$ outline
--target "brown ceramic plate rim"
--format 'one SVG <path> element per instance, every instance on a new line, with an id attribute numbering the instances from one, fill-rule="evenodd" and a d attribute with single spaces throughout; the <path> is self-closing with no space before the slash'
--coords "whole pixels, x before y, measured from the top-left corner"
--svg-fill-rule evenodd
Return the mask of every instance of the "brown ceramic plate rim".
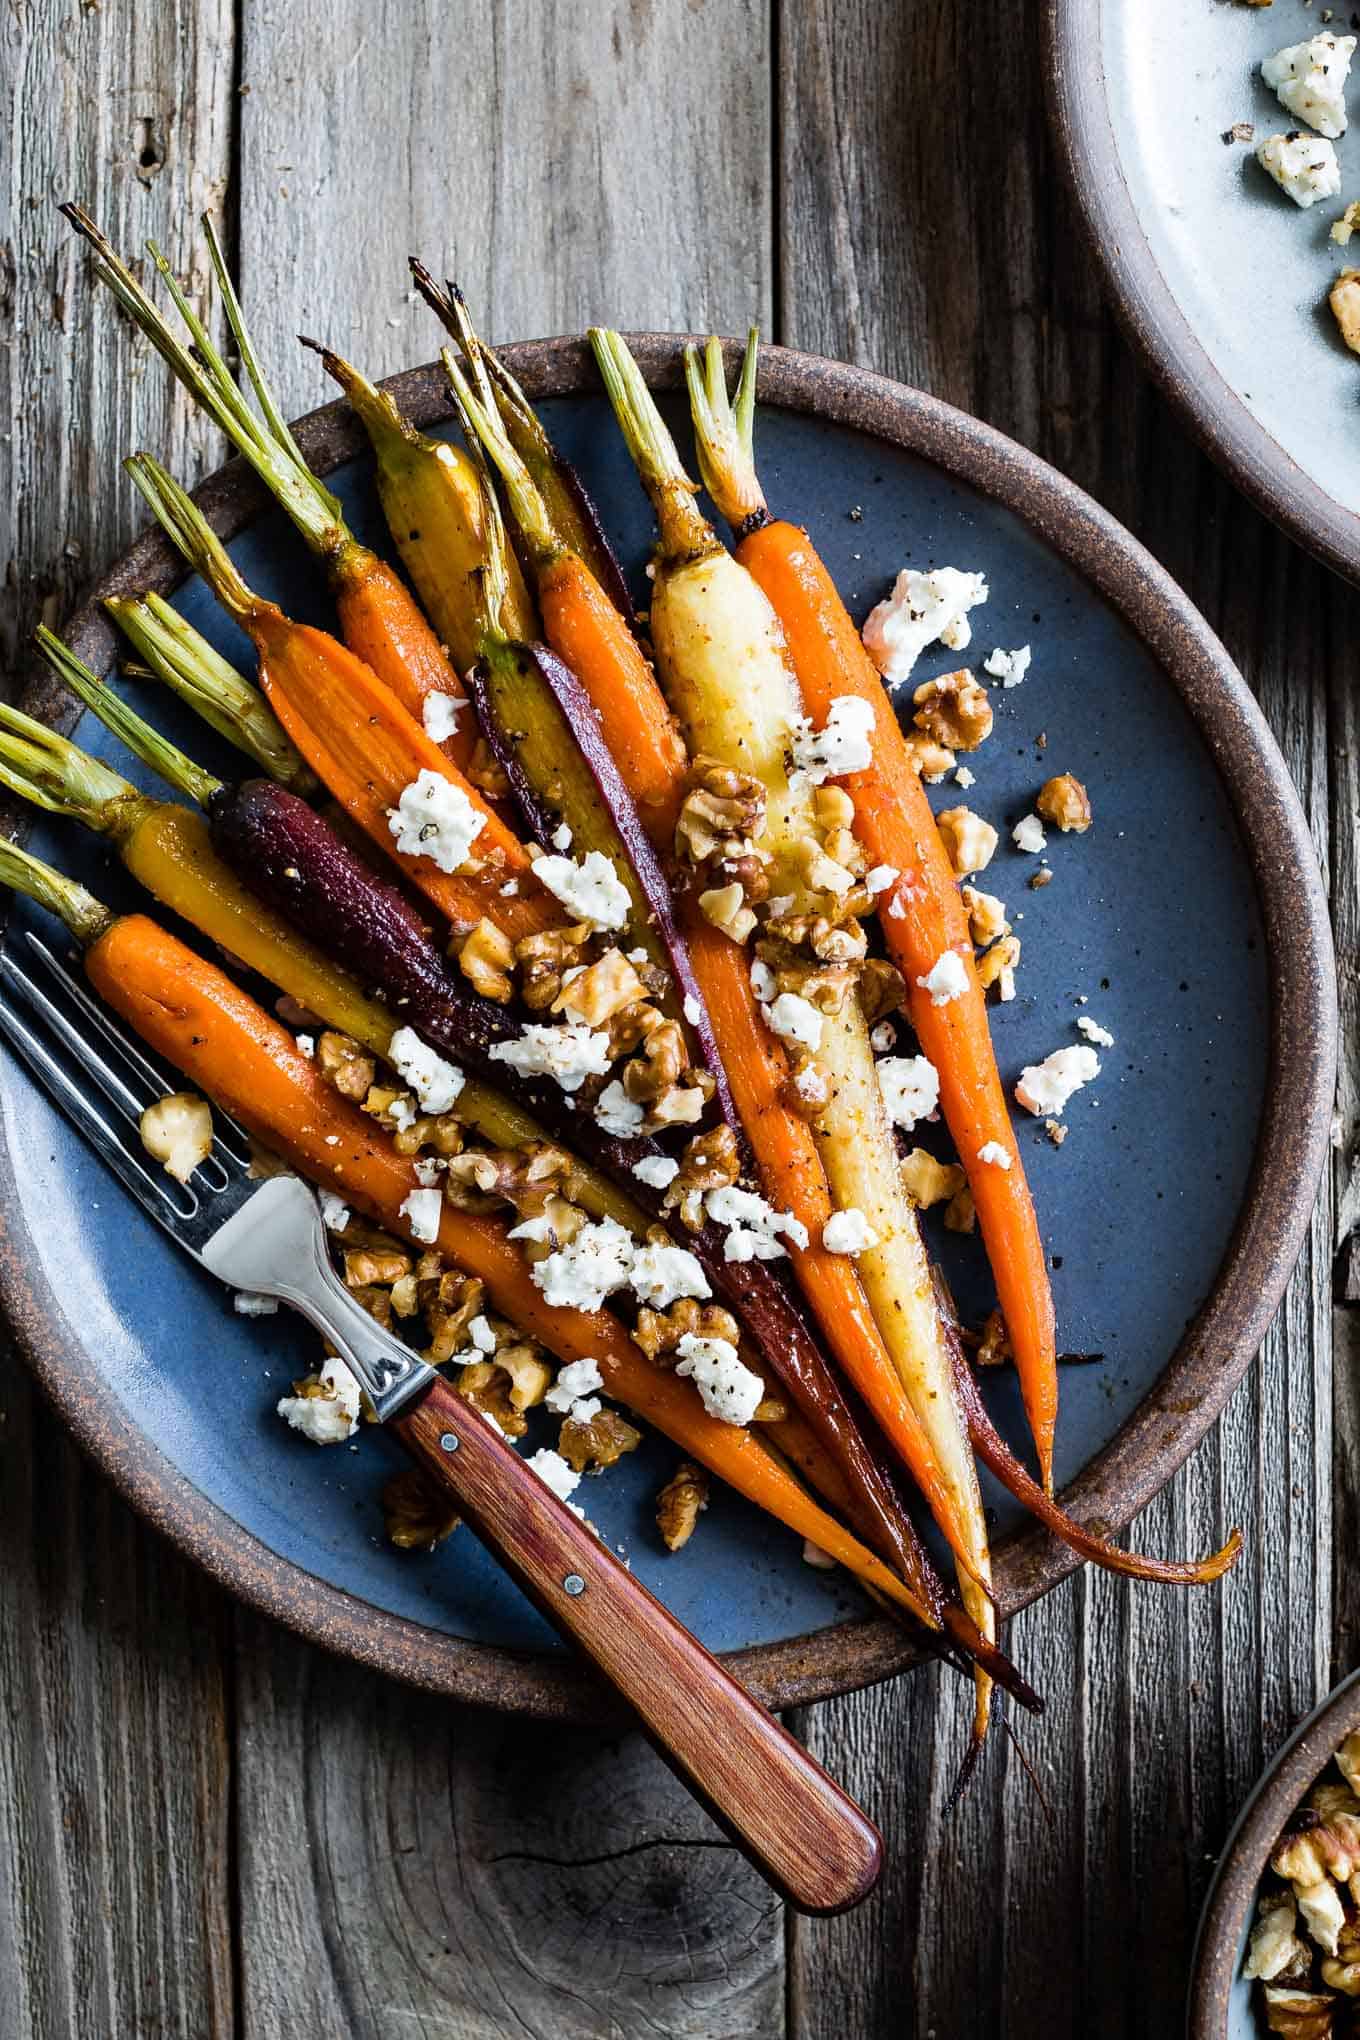
<path id="1" fill-rule="evenodd" d="M 1265 428 L 1222 375 L 1181 310 L 1143 232 L 1139 216 L 1119 166 L 1099 37 L 1092 32 L 1093 0 L 1045 0 L 1044 21 L 1046 96 L 1060 162 L 1093 253 L 1126 334 L 1164 394 L 1183 413 L 1199 442 L 1249 500 L 1298 543 L 1348 578 L 1360 580 L 1360 519 L 1321 487 Z"/>
<path id="2" fill-rule="evenodd" d="M 1202 1913 L 1194 1951 L 1187 2014 L 1187 2040 L 1224 2040 L 1244 1926 L 1272 1851 L 1290 1814 L 1317 1780 L 1346 1736 L 1360 1727 L 1360 1674 L 1357 1670 L 1338 1686 L 1300 1723 L 1253 1790 L 1226 1840 Z"/>
<path id="3" fill-rule="evenodd" d="M 1270 1068 L 1257 1151 L 1239 1223 L 1209 1297 L 1149 1397 L 1066 1492 L 1074 1514 L 1105 1531 L 1121 1528 L 1161 1489 L 1219 1413 L 1264 1337 L 1301 1246 L 1327 1150 L 1336 1061 L 1335 981 L 1326 906 L 1311 838 L 1287 771 L 1254 699 L 1209 627 L 1156 560 L 1091 499 L 1051 467 L 981 422 L 931 397 L 861 369 L 777 347 L 762 356 L 760 400 L 879 436 L 924 458 L 1009 509 L 1104 596 L 1168 674 L 1200 728 L 1244 830 L 1265 927 L 1272 1010 Z M 601 1694 L 573 1662 L 482 1646 L 398 1619 L 314 1577 L 270 1551 L 180 1476 L 151 1443 L 101 1397 L 98 1377 L 58 1299 L 48 1288 L 18 1212 L 12 1157 L 0 1139 L 0 1296 L 28 1360 L 72 1431 L 130 1502 L 226 1588 L 314 1641 L 406 1680 L 470 1701 L 557 1718 L 599 1720 Z M 783 1708 L 854 1690 L 914 1663 L 916 1652 L 894 1624 L 867 1616 L 811 1635 L 736 1653 L 727 1662 L 767 1705 Z M 157 532 L 143 537 L 100 583 L 66 630 L 69 643 L 97 672 L 109 669 L 116 641 L 99 604 L 108 594 L 179 585 L 183 566 Z M 998 1605 L 1008 1615 L 1058 1584 L 1077 1564 L 1066 1548 L 1035 1529 L 997 1551 Z M 569 337 L 510 346 L 505 356 L 533 399 L 599 387 L 587 344 Z M 218 532 L 228 540 L 259 515 L 266 499 L 239 459 L 206 481 L 196 496 Z M 295 428 L 304 454 L 321 475 L 367 449 L 347 404 L 314 411 Z M 386 386 L 418 426 L 451 415 L 437 364 L 394 377 Z M 632 337 L 644 373 L 659 388 L 680 383 L 682 337 L 651 334 Z M 74 720 L 55 683 L 36 677 L 24 700 L 31 714 Z"/>

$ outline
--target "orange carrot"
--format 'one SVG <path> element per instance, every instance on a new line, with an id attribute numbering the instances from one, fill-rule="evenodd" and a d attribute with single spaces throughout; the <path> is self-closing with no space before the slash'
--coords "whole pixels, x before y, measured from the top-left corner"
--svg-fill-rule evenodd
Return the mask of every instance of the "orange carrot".
<path id="1" fill-rule="evenodd" d="M 221 972 L 144 916 L 130 915 L 113 921 L 89 942 L 84 968 L 97 991 L 149 1044 L 277 1154 L 399 1236 L 413 1237 L 402 1206 L 419 1183 L 411 1158 L 400 1155 L 378 1123 L 332 1089 L 283 1026 Z M 594 1357 L 610 1393 L 655 1425 L 691 1456 L 929 1627 L 938 1626 L 928 1610 L 894 1574 L 813 1501 L 750 1431 L 709 1418 L 691 1384 L 652 1366 L 613 1314 L 550 1307 L 504 1222 L 443 1205 L 437 1244 L 463 1272 L 483 1281 L 494 1309 L 566 1361 Z"/>
<path id="2" fill-rule="evenodd" d="M 332 563 L 331 584 L 345 644 L 379 677 L 413 718 L 423 723 L 424 702 L 435 693 L 466 703 L 465 690 L 441 642 L 400 576 L 374 553 L 357 545 L 336 556 Z M 476 720 L 468 703 L 451 735 L 439 742 L 438 748 L 448 761 L 465 771 L 477 744 Z"/>
<path id="3" fill-rule="evenodd" d="M 741 540 L 736 555 L 761 585 L 784 627 L 810 718 L 825 723 L 834 699 L 853 694 L 874 708 L 873 764 L 843 781 L 856 804 L 855 828 L 872 864 L 888 865 L 901 875 L 880 901 L 880 921 L 890 953 L 908 982 L 908 1011 L 922 1051 L 939 1072 L 941 1108 L 968 1178 L 1015 1359 L 1044 1485 L 1050 1491 L 1058 1390 L 1054 1314 L 1044 1249 L 996 1063 L 983 992 L 976 975 L 968 919 L 948 856 L 890 700 L 831 579 L 806 532 L 781 521 L 764 523 Z M 963 995 L 938 1006 L 918 984 L 946 950 L 959 954 L 969 986 Z M 999 1143 L 1013 1159 L 1009 1170 L 977 1159 L 988 1143 Z"/>

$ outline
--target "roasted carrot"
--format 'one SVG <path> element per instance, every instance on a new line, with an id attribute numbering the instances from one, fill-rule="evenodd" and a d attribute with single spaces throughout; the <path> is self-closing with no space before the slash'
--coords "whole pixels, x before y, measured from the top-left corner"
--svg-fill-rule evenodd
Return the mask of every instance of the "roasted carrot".
<path id="1" fill-rule="evenodd" d="M 94 251 L 96 271 L 189 393 L 216 422 L 278 500 L 328 573 L 347 645 L 377 672 L 405 707 L 420 720 L 425 699 L 436 692 L 458 702 L 464 699 L 457 668 L 399 575 L 353 535 L 345 523 L 340 502 L 309 469 L 264 377 L 210 217 L 202 222 L 227 319 L 265 422 L 255 416 L 158 246 L 148 241 L 148 253 L 190 334 L 192 350 L 179 339 L 91 217 L 77 204 L 60 208 Z M 474 739 L 470 713 L 448 741 L 448 755 L 465 764 Z"/>
<path id="2" fill-rule="evenodd" d="M 836 699 L 853 695 L 874 709 L 873 763 L 843 781 L 856 807 L 855 830 L 872 864 L 893 868 L 900 876 L 879 902 L 884 941 L 907 982 L 909 1015 L 923 1053 L 939 1072 L 941 1108 L 967 1175 L 1012 1346 L 1045 1489 L 1050 1492 L 1058 1391 L 1054 1313 L 1043 1244 L 999 1076 L 968 924 L 956 879 L 889 698 L 828 572 L 806 532 L 785 521 L 770 521 L 751 454 L 755 347 L 753 336 L 735 412 L 727 404 L 720 349 L 710 342 L 709 373 L 704 379 L 691 353 L 689 380 L 705 484 L 740 538 L 736 554 L 760 585 L 783 624 L 809 717 L 824 724 Z M 938 1006 L 919 983 L 947 951 L 960 957 L 968 979 L 965 994 Z M 978 1159 L 991 1143 L 1012 1157 L 1009 1170 Z"/>
<path id="3" fill-rule="evenodd" d="M 561 911 L 533 877 L 529 853 L 369 666 L 327 632 L 289 620 L 278 607 L 251 592 L 216 536 L 185 492 L 147 455 L 137 455 L 126 464 L 135 482 L 184 555 L 203 575 L 219 601 L 250 636 L 259 654 L 260 685 L 285 731 L 315 773 L 352 819 L 435 905 L 457 933 L 467 933 L 484 917 L 513 939 L 562 923 Z M 446 783 L 476 816 L 475 858 L 446 873 L 432 857 L 397 851 L 389 819 L 403 794 L 425 772 Z"/>

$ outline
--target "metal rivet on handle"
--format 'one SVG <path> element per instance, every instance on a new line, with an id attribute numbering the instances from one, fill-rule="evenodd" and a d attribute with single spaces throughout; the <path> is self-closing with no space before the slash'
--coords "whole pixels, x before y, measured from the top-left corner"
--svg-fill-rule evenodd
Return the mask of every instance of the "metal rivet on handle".
<path id="1" fill-rule="evenodd" d="M 563 1581 L 563 1586 L 566 1593 L 574 1597 L 584 1593 L 586 1585 L 585 1581 L 579 1574 L 571 1573 L 566 1576 Z"/>
<path id="2" fill-rule="evenodd" d="M 440 1436 L 438 1443 L 443 1451 L 450 1454 L 458 1450 L 460 1441 L 456 1435 L 451 1433 L 445 1433 Z"/>

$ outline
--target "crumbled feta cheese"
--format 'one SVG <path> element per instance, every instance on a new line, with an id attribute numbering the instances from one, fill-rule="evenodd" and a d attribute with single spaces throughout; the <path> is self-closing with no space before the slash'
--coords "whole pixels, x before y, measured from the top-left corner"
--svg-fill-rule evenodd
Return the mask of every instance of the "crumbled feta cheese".
<path id="1" fill-rule="evenodd" d="M 1012 841 L 1019 850 L 1032 854 L 1038 854 L 1046 848 L 1046 837 L 1042 823 L 1036 814 L 1028 813 L 1012 829 Z"/>
<path id="2" fill-rule="evenodd" d="M 447 1161 L 444 1157 L 430 1156 L 415 1156 L 413 1165 L 418 1183 L 424 1188 L 436 1186 L 441 1172 L 447 1169 Z"/>
<path id="3" fill-rule="evenodd" d="M 339 1233 L 344 1231 L 349 1222 L 351 1214 L 348 1205 L 333 1191 L 324 1188 L 319 1191 L 320 1206 L 324 1225 L 328 1230 Z"/>
<path id="4" fill-rule="evenodd" d="M 423 768 L 416 780 L 403 789 L 395 808 L 388 810 L 388 824 L 399 854 L 429 857 L 444 873 L 453 873 L 463 865 L 486 820 L 486 814 L 475 807 L 463 790 L 443 775 Z"/>
<path id="5" fill-rule="evenodd" d="M 702 1008 L 698 998 L 691 994 L 686 994 L 683 1003 L 683 1014 L 686 1021 L 691 1027 L 697 1027 L 702 1017 Z"/>
<path id="6" fill-rule="evenodd" d="M 773 970 L 764 962 L 758 958 L 751 962 L 749 977 L 752 990 L 757 1000 L 763 1003 L 768 1002 L 774 995 L 777 981 Z"/>
<path id="7" fill-rule="evenodd" d="M 634 1251 L 631 1236 L 617 1221 L 609 1218 L 584 1226 L 564 1247 L 531 1265 L 530 1276 L 550 1306 L 591 1311 L 600 1309 L 608 1296 L 628 1286 Z"/>
<path id="8" fill-rule="evenodd" d="M 793 726 L 791 784 L 822 785 L 828 778 L 868 769 L 872 762 L 870 735 L 876 722 L 872 704 L 857 696 L 840 696 L 831 700 L 827 723 L 820 732 L 814 730 L 810 718 L 799 718 Z"/>
<path id="9" fill-rule="evenodd" d="M 1032 655 L 1031 647 L 1027 644 L 1011 651 L 996 647 L 983 662 L 983 670 L 992 677 L 1001 679 L 1004 688 L 1009 689 L 1022 683 L 1030 666 Z"/>
<path id="10" fill-rule="evenodd" d="M 966 765 L 960 764 L 956 769 L 953 775 L 955 783 L 965 789 L 971 788 L 976 782 L 976 776 Z"/>
<path id="11" fill-rule="evenodd" d="M 587 1424 L 601 1411 L 602 1403 L 599 1397 L 592 1396 L 574 1401 L 569 1407 L 568 1414 L 572 1421 L 581 1424 Z M 576 1511 L 584 1517 L 583 1512 Z"/>
<path id="12" fill-rule="evenodd" d="M 1281 50 L 1261 62 L 1262 81 L 1274 92 L 1287 111 L 1325 136 L 1335 140 L 1345 133 L 1347 125 L 1344 92 L 1357 37 L 1321 34 Z"/>
<path id="13" fill-rule="evenodd" d="M 935 1067 L 926 1057 L 887 1057 L 875 1063 L 883 1101 L 892 1124 L 908 1132 L 936 1111 L 939 1098 L 939 1075 Z"/>
<path id="14" fill-rule="evenodd" d="M 1061 1115 L 1072 1094 L 1099 1074 L 1101 1066 L 1093 1048 L 1082 1045 L 1063 1048 L 1052 1052 L 1041 1064 L 1024 1067 L 1015 1094 L 1017 1101 L 1034 1115 Z"/>
<path id="15" fill-rule="evenodd" d="M 632 1165 L 632 1173 L 647 1186 L 656 1189 L 666 1189 L 674 1181 L 680 1170 L 680 1162 L 664 1154 L 645 1157 Z"/>
<path id="16" fill-rule="evenodd" d="M 396 1131 L 404 1131 L 414 1124 L 417 1116 L 414 1100 L 407 1095 L 398 1096 L 387 1108 L 386 1116 Z"/>
<path id="17" fill-rule="evenodd" d="M 519 882 L 517 878 L 512 877 L 500 886 L 498 894 L 502 897 L 516 897 L 519 892 Z"/>
<path id="18" fill-rule="evenodd" d="M 605 1086 L 596 1102 L 594 1113 L 595 1120 L 604 1132 L 615 1138 L 627 1138 L 635 1136 L 641 1127 L 645 1116 L 645 1109 L 641 1104 L 629 1098 L 621 1082 L 615 1079 Z"/>
<path id="19" fill-rule="evenodd" d="M 592 1394 L 603 1387 L 603 1376 L 595 1359 L 587 1357 L 564 1364 L 559 1370 L 554 1382 L 545 1395 L 544 1402 L 548 1409 L 558 1412 L 569 1411 L 573 1403 Z"/>
<path id="20" fill-rule="evenodd" d="M 309 1034 L 301 1033 L 295 1037 L 295 1044 L 299 1052 L 308 1059 L 312 1059 L 315 1054 L 315 1037 Z"/>
<path id="21" fill-rule="evenodd" d="M 308 1379 L 307 1387 L 319 1387 L 320 1393 L 282 1397 L 276 1406 L 277 1412 L 292 1427 L 316 1444 L 323 1445 L 347 1442 L 358 1427 L 361 1406 L 359 1383 L 342 1360 L 331 1358 L 326 1361 L 318 1375 Z"/>
<path id="22" fill-rule="evenodd" d="M 467 1328 L 467 1334 L 471 1345 L 484 1355 L 493 1354 L 496 1350 L 496 1335 L 484 1314 L 478 1314 L 470 1322 Z"/>
<path id="23" fill-rule="evenodd" d="M 871 1048 L 879 1055 L 888 1053 L 896 1043 L 896 1029 L 890 1021 L 885 1019 L 877 1024 L 870 1033 Z"/>
<path id="24" fill-rule="evenodd" d="M 1331 141 L 1294 133 L 1270 137 L 1257 146 L 1256 159 L 1282 190 L 1302 208 L 1307 209 L 1319 200 L 1335 196 L 1340 189 L 1340 169 Z"/>
<path id="25" fill-rule="evenodd" d="M 541 856 L 532 863 L 535 876 L 568 910 L 576 919 L 589 921 L 598 928 L 616 930 L 626 925 L 630 910 L 630 897 L 609 858 L 603 852 L 591 850 L 580 863 L 565 856 Z"/>
<path id="26" fill-rule="evenodd" d="M 708 1191 L 705 1200 L 706 1213 L 712 1221 L 728 1229 L 724 1247 L 725 1260 L 730 1264 L 779 1258 L 787 1251 L 777 1235 L 783 1234 L 801 1249 L 809 1245 L 808 1229 L 789 1212 L 779 1213 L 759 1194 L 733 1186 L 723 1186 Z"/>
<path id="27" fill-rule="evenodd" d="M 524 1462 L 560 1500 L 567 1501 L 579 1485 L 582 1478 L 555 1449 L 539 1448 Z"/>
<path id="28" fill-rule="evenodd" d="M 434 1243 L 438 1237 L 443 1200 L 442 1193 L 438 1188 L 420 1187 L 410 1192 L 399 1207 L 400 1214 L 407 1219 L 413 1238 L 424 1244 Z"/>
<path id="29" fill-rule="evenodd" d="M 434 690 L 424 697 L 422 703 L 422 721 L 425 733 L 434 743 L 442 744 L 456 733 L 458 714 L 469 705 L 465 698 Z"/>
<path id="30" fill-rule="evenodd" d="M 812 1003 L 796 993 L 786 992 L 780 994 L 769 1004 L 762 1007 L 763 1016 L 771 1031 L 784 1040 L 815 1050 L 821 1043 L 824 1017 Z"/>
<path id="31" fill-rule="evenodd" d="M 568 824 L 562 822 L 553 832 L 550 840 L 555 850 L 564 853 L 570 849 L 573 838 L 573 832 Z"/>
<path id="32" fill-rule="evenodd" d="M 233 1306 L 236 1313 L 245 1317 L 254 1318 L 275 1315 L 279 1308 L 279 1301 L 276 1297 L 249 1291 L 237 1291 L 233 1298 Z"/>
<path id="33" fill-rule="evenodd" d="M 938 640 L 951 649 L 964 649 L 972 638 L 966 612 L 988 598 L 987 583 L 982 575 L 945 567 L 928 572 L 904 569 L 898 575 L 890 596 L 871 611 L 861 635 L 875 665 L 893 689 L 903 684 L 910 675 L 918 657 L 927 646 Z"/>
<path id="34" fill-rule="evenodd" d="M 648 1244 L 634 1250 L 629 1283 L 640 1301 L 654 1309 L 663 1309 L 683 1297 L 708 1298 L 711 1294 L 709 1282 L 695 1255 L 687 1249 L 664 1244 Z"/>
<path id="35" fill-rule="evenodd" d="M 687 1334 L 678 1341 L 676 1375 L 694 1380 L 707 1414 L 735 1426 L 750 1423 L 765 1394 L 761 1378 L 741 1362 L 736 1348 L 728 1340 Z"/>
<path id="36" fill-rule="evenodd" d="M 962 996 L 968 990 L 968 976 L 962 958 L 951 950 L 942 953 L 928 974 L 916 979 L 917 987 L 930 992 L 932 1006 L 941 1007 Z"/>
<path id="37" fill-rule="evenodd" d="M 822 1245 L 829 1252 L 854 1256 L 878 1244 L 878 1235 L 869 1224 L 863 1212 L 854 1206 L 831 1213 L 823 1226 Z"/>
<path id="38" fill-rule="evenodd" d="M 825 1570 L 835 1569 L 837 1561 L 809 1539 L 804 1539 L 802 1557 L 804 1563 L 816 1569 Z"/>
<path id="39" fill-rule="evenodd" d="M 506 1063 L 522 1077 L 550 1075 L 565 1093 L 576 1093 L 588 1076 L 607 1074 L 611 1058 L 609 1035 L 593 1031 L 582 1021 L 569 1021 L 556 1026 L 527 1023 L 518 1039 L 494 1044 L 489 1051 L 489 1059 Z"/>
<path id="40" fill-rule="evenodd" d="M 873 867 L 867 872 L 864 881 L 866 888 L 875 898 L 892 886 L 901 875 L 899 870 L 886 864 L 881 864 Z"/>
<path id="41" fill-rule="evenodd" d="M 1084 1014 L 1078 1016 L 1076 1023 L 1078 1030 L 1091 1042 L 1099 1046 L 1108 1048 L 1115 1046 L 1115 1039 L 1111 1033 L 1088 1016 Z"/>
<path id="42" fill-rule="evenodd" d="M 415 1093 L 426 1112 L 439 1115 L 449 1110 L 464 1088 L 465 1079 L 462 1070 L 440 1056 L 408 1026 L 394 1032 L 389 1045 L 387 1059 Z"/>
<path id="43" fill-rule="evenodd" d="M 978 1150 L 978 1161 L 983 1164 L 994 1165 L 1008 1172 L 1012 1166 L 1013 1156 L 1001 1142 L 993 1140 L 986 1143 Z"/>

